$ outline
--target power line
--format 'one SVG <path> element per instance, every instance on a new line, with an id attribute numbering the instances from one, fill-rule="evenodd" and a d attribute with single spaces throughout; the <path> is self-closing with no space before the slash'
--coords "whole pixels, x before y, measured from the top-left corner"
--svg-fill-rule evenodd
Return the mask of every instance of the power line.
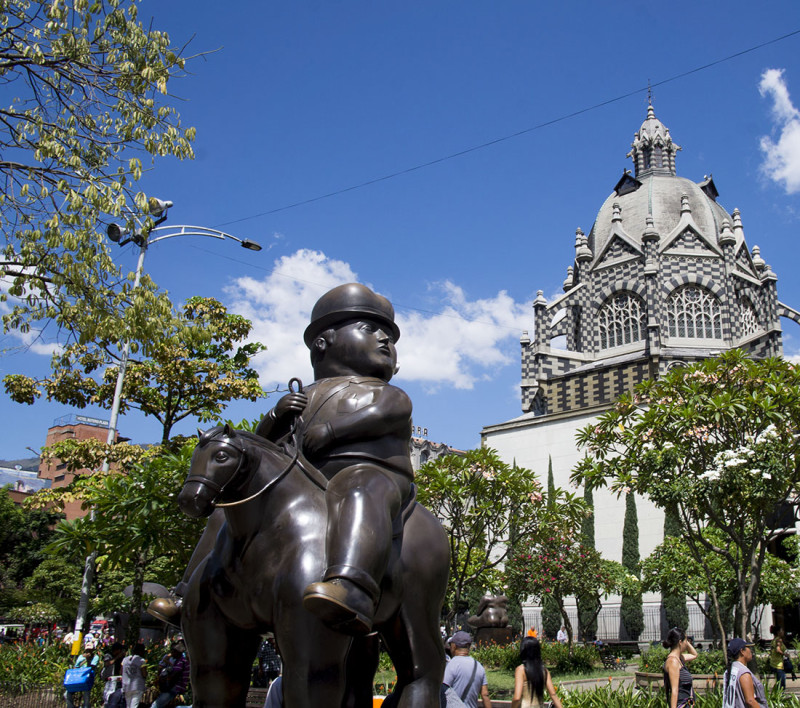
<path id="1" fill-rule="evenodd" d="M 626 99 L 638 94 L 651 91 L 652 88 L 670 83 L 766 47 L 794 36 L 800 34 L 800 29 L 798 29 L 754 46 L 656 82 L 648 82 L 648 85 L 561 116 L 486 142 L 388 174 L 330 192 L 252 215 L 217 224 L 216 228 L 231 225 L 292 209 L 346 193 L 421 170 L 516 138 Z"/>

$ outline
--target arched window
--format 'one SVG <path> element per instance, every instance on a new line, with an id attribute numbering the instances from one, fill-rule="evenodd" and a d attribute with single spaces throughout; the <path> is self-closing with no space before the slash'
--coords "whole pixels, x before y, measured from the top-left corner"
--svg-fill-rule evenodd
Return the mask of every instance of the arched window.
<path id="1" fill-rule="evenodd" d="M 719 301 L 711 292 L 698 285 L 686 285 L 675 290 L 669 297 L 667 303 L 667 312 L 670 336 L 684 338 L 722 339 L 721 312 Z"/>
<path id="2" fill-rule="evenodd" d="M 632 343 L 644 339 L 646 323 L 646 314 L 642 300 L 636 295 L 626 292 L 621 292 L 610 297 L 598 312 L 598 321 L 601 349 L 606 349 Z"/>
<path id="3" fill-rule="evenodd" d="M 762 330 L 758 315 L 752 303 L 747 298 L 743 298 L 740 305 L 741 336 L 746 337 L 759 331 Z"/>

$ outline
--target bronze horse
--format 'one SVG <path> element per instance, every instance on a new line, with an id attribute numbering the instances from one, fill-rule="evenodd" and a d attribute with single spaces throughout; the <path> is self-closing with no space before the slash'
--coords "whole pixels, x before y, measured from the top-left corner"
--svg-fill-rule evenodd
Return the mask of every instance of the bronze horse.
<path id="1" fill-rule="evenodd" d="M 192 573 L 184 599 L 182 626 L 190 657 L 195 708 L 244 706 L 250 680 L 250 671 L 263 634 L 273 630 L 284 663 L 283 682 L 284 704 L 287 708 L 372 707 L 372 683 L 378 660 L 377 634 L 354 638 L 330 629 L 301 606 L 304 587 L 321 577 L 326 566 L 325 535 L 327 524 L 326 479 L 318 470 L 299 460 L 295 449 L 279 447 L 261 437 L 224 426 L 202 433 L 178 502 L 189 516 L 209 516 L 216 507 L 223 507 L 225 518 L 214 547 Z M 397 671 L 397 685 L 384 706 L 437 708 L 445 658 L 439 630 L 439 615 L 447 584 L 449 545 L 439 521 L 426 509 L 414 501 L 404 512 L 405 525 L 398 524 L 389 567 L 381 585 L 381 596 L 375 618 L 375 630 L 383 639 Z"/>

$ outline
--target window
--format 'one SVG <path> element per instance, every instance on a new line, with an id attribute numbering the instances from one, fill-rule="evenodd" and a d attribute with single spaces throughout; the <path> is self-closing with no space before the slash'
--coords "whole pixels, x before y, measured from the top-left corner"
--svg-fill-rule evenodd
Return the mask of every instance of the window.
<path id="1" fill-rule="evenodd" d="M 646 316 L 642 300 L 632 293 L 623 292 L 612 296 L 599 310 L 598 317 L 601 350 L 632 343 L 643 339 L 646 325 Z"/>
<path id="2" fill-rule="evenodd" d="M 713 294 L 704 288 L 696 285 L 687 285 L 675 290 L 667 300 L 667 310 L 669 333 L 671 337 L 689 338 L 722 339 L 721 314 L 719 302 Z"/>
<path id="3" fill-rule="evenodd" d="M 753 305 L 748 299 L 744 298 L 741 303 L 740 308 L 741 330 L 741 336 L 746 337 L 759 331 L 762 329 L 757 313 Z"/>

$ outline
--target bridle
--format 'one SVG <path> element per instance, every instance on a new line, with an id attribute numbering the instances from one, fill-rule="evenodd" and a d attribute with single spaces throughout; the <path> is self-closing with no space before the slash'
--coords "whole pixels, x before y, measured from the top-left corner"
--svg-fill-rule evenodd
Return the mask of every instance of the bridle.
<path id="1" fill-rule="evenodd" d="M 230 488 L 236 489 L 244 485 L 252 477 L 253 470 L 241 480 L 232 485 L 251 458 L 245 447 L 235 444 L 233 435 L 227 434 L 224 439 L 214 439 L 225 430 L 215 434 L 203 442 L 208 445 L 214 443 L 232 448 L 239 454 L 239 461 L 237 466 L 224 483 L 220 484 L 210 479 L 206 476 L 196 474 L 190 475 L 185 479 L 184 484 L 194 482 L 202 484 L 210 488 L 215 494 L 216 499 L 221 498 L 226 490 Z M 288 473 L 297 461 L 298 454 L 296 449 L 284 468 L 279 474 L 268 481 L 260 490 L 245 498 L 228 502 L 214 502 L 214 506 L 218 508 L 225 508 L 239 505 L 250 501 L 261 495 L 281 481 Z"/>

